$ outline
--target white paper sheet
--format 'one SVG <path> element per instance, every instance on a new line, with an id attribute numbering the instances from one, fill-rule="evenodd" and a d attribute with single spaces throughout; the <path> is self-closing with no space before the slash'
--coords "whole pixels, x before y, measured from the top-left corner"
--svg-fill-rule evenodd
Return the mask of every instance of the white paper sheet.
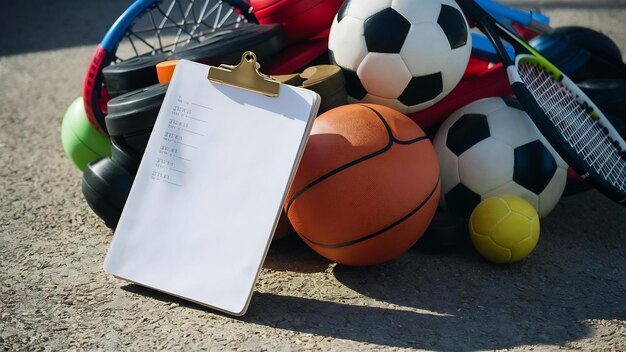
<path id="1" fill-rule="evenodd" d="M 118 277 L 236 315 L 245 313 L 280 214 L 282 206 L 319 106 L 319 95 L 309 90 L 281 85 L 279 97 L 275 98 L 207 81 L 208 66 L 183 60 L 178 63 L 104 263 L 104 270 Z"/>

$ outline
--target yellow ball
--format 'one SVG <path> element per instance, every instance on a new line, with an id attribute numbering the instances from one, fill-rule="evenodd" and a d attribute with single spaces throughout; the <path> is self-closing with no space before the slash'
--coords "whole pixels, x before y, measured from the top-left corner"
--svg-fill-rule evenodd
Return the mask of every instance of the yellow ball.
<path id="1" fill-rule="evenodd" d="M 511 263 L 521 260 L 531 253 L 538 241 L 540 230 L 539 217 L 533 206 L 519 196 L 506 194 L 484 199 L 474 210 L 470 216 L 469 227 L 470 235 L 475 248 L 484 258 L 496 263 Z"/>

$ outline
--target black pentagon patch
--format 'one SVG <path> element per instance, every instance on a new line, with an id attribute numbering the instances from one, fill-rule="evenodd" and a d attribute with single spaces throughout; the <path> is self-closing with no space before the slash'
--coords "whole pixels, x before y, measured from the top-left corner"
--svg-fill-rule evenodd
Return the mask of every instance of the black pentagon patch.
<path id="1" fill-rule="evenodd" d="M 516 97 L 512 97 L 504 96 L 506 97 L 501 97 L 501 98 L 505 104 L 509 107 L 524 111 L 526 111 L 524 109 L 519 102 Z"/>
<path id="2" fill-rule="evenodd" d="M 351 1 L 349 0 L 345 0 L 341 7 L 340 8 L 337 14 L 337 22 L 340 22 L 345 16 L 350 5 Z"/>
<path id="3" fill-rule="evenodd" d="M 333 51 L 329 49 L 328 52 L 329 62 L 334 65 L 338 65 L 337 64 L 334 53 Z"/>
<path id="4" fill-rule="evenodd" d="M 449 210 L 454 213 L 464 217 L 469 218 L 475 207 L 481 202 L 481 196 L 472 191 L 463 184 L 459 183 L 447 193 L 444 195 L 446 203 Z"/>
<path id="5" fill-rule="evenodd" d="M 446 141 L 447 146 L 455 155 L 459 156 L 473 146 L 481 141 L 490 137 L 489 125 L 486 116 L 481 114 L 465 114 L 451 126 L 448 131 L 448 135 Z"/>
<path id="6" fill-rule="evenodd" d="M 451 49 L 454 49 L 466 45 L 468 36 L 467 29 L 463 15 L 455 8 L 451 6 L 442 4 L 440 13 L 437 21 L 444 32 L 449 42 Z"/>
<path id="7" fill-rule="evenodd" d="M 545 189 L 553 177 L 557 167 L 556 161 L 551 153 L 547 148 L 540 140 L 537 140 L 514 149 L 514 168 L 513 179 L 516 183 L 538 195 Z"/>
<path id="8" fill-rule="evenodd" d="M 437 73 L 424 76 L 413 77 L 408 84 L 401 95 L 397 98 L 400 102 L 408 106 L 416 105 L 433 99 L 442 93 L 443 85 L 441 73 Z"/>
<path id="9" fill-rule="evenodd" d="M 346 83 L 346 88 L 348 95 L 358 100 L 364 99 L 367 93 L 356 72 L 350 70 L 342 69 Z"/>
<path id="10" fill-rule="evenodd" d="M 411 26 L 410 22 L 395 10 L 391 8 L 387 8 L 366 19 L 364 23 L 364 34 L 368 52 L 389 53 L 400 53 L 405 40 Z"/>

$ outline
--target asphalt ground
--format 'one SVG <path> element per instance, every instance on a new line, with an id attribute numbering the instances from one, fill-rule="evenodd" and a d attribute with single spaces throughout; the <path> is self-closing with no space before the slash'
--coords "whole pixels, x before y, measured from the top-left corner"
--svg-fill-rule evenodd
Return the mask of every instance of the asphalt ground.
<path id="1" fill-rule="evenodd" d="M 397 259 L 375 267 L 357 268 L 335 265 L 316 255 L 295 236 L 272 244 L 247 315 L 236 318 L 110 277 L 101 266 L 113 234 L 87 206 L 80 191 L 81 173 L 65 158 L 60 141 L 61 118 L 70 102 L 81 94 L 83 75 L 97 42 L 130 1 L 24 1 L 5 1 L 0 4 L 0 234 L 0 346 L 5 350 L 152 350 L 156 349 L 259 350 L 351 350 L 370 351 L 393 350 L 571 350 L 626 350 L 626 211 L 594 190 L 565 198 L 543 222 L 540 242 L 532 255 L 520 263 L 507 266 L 493 265 L 481 259 L 471 248 L 435 253 L 413 248 Z M 626 51 L 626 1 L 561 1 L 505 1 L 520 8 L 537 8 L 551 17 L 552 26 L 577 25 L 601 30 Z"/>

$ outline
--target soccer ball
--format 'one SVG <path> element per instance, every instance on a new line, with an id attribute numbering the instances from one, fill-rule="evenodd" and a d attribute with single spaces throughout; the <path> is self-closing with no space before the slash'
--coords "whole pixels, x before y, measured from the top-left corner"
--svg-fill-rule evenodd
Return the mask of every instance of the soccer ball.
<path id="1" fill-rule="evenodd" d="M 537 212 L 530 204 L 518 196 L 504 194 L 488 198 L 482 201 L 471 214 L 469 224 L 470 236 L 475 249 L 485 258 L 496 263 L 510 263 L 518 261 L 524 258 L 533 251 L 539 239 L 540 225 Z"/>
<path id="2" fill-rule="evenodd" d="M 442 124 L 435 137 L 433 144 L 437 152 L 440 165 L 442 195 L 439 206 L 462 216 L 468 217 L 481 200 L 488 197 L 505 193 L 517 195 L 529 202 L 537 211 L 540 217 L 545 217 L 559 201 L 565 187 L 567 176 L 567 165 L 547 142 L 515 99 L 507 97 L 497 97 L 478 100 L 456 111 Z"/>
<path id="3" fill-rule="evenodd" d="M 337 14 L 332 24 L 329 37 L 329 50 L 331 61 L 343 69 L 350 102 L 364 102 L 382 104 L 405 113 L 410 113 L 430 107 L 448 94 L 460 80 L 467 66 L 471 51 L 471 37 L 468 25 L 463 14 L 454 0 L 346 0 Z"/>

